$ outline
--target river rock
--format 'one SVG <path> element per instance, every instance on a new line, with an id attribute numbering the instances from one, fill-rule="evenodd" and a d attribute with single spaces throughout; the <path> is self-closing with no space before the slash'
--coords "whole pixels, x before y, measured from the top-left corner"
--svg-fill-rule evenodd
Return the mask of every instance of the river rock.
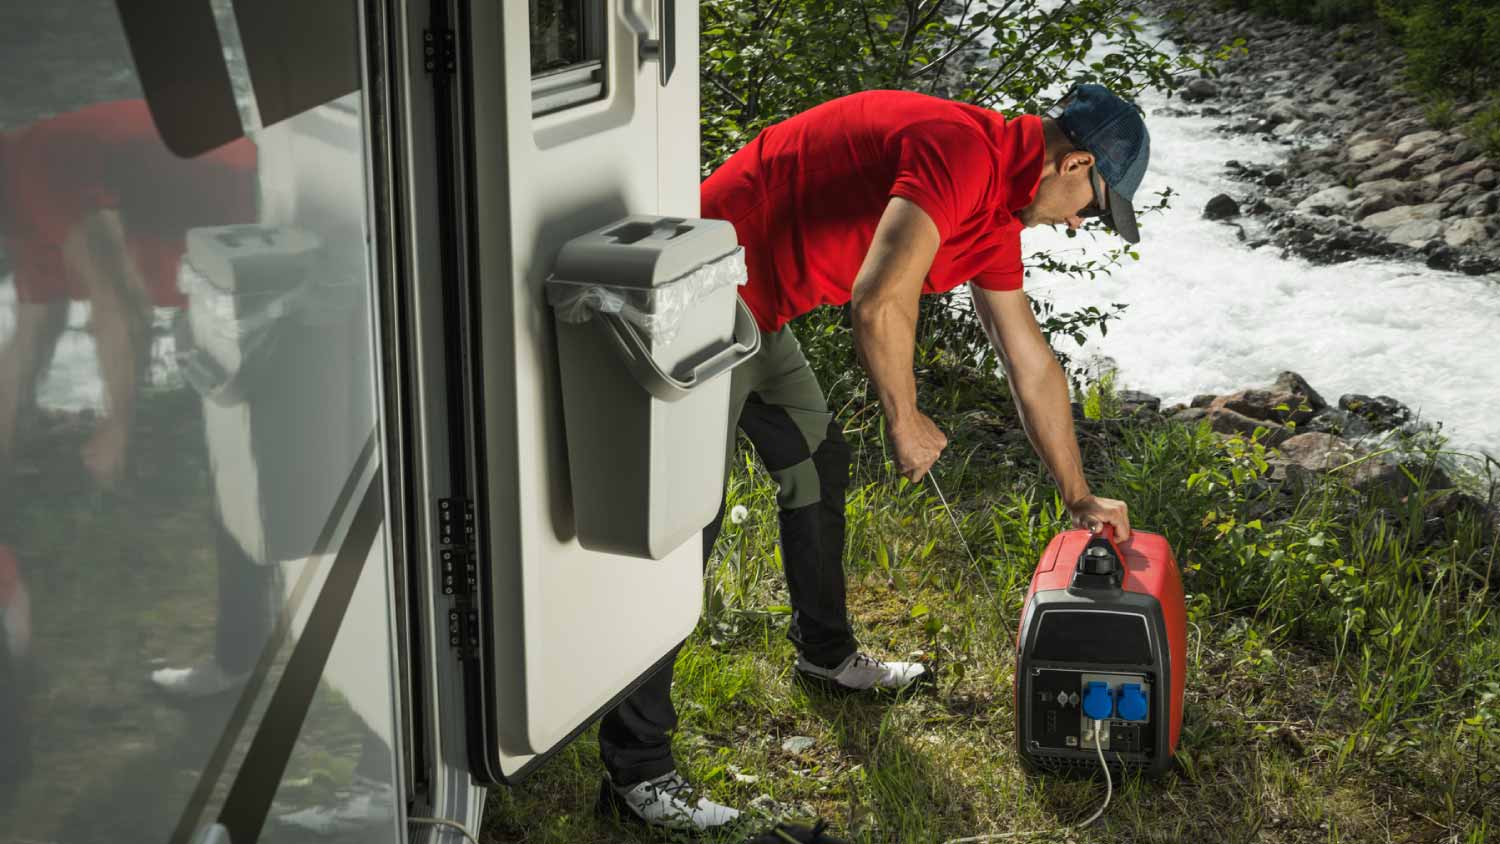
<path id="1" fill-rule="evenodd" d="M 1415 248 L 1420 248 L 1431 242 L 1442 238 L 1445 231 L 1445 224 L 1440 220 L 1415 220 L 1399 226 L 1386 235 L 1391 242 Z"/>
<path id="2" fill-rule="evenodd" d="M 1261 184 L 1266 187 L 1273 188 L 1283 186 L 1287 181 L 1287 177 L 1285 173 L 1279 170 L 1271 170 L 1264 175 L 1261 180 Z"/>
<path id="3" fill-rule="evenodd" d="M 1426 264 L 1429 268 L 1441 271 L 1451 271 L 1456 270 L 1461 256 L 1457 250 L 1447 244 L 1440 244 L 1432 249 L 1426 260 Z"/>
<path id="4" fill-rule="evenodd" d="M 1445 206 L 1435 203 L 1399 206 L 1386 211 L 1373 214 L 1363 220 L 1363 225 L 1378 231 L 1389 232 L 1407 224 L 1418 221 L 1434 221 L 1440 219 Z"/>
<path id="5" fill-rule="evenodd" d="M 1274 391 L 1288 394 L 1305 403 L 1315 412 L 1328 407 L 1327 403 L 1299 373 L 1288 370 L 1280 373 L 1270 387 Z"/>
<path id="6" fill-rule="evenodd" d="M 1478 173 L 1485 169 L 1488 162 L 1482 159 L 1476 159 L 1445 170 L 1440 178 L 1439 187 L 1444 188 L 1463 182 L 1473 182 Z"/>
<path id="7" fill-rule="evenodd" d="M 1393 178 L 1400 179 L 1407 177 L 1411 174 L 1414 162 L 1403 157 L 1397 157 L 1376 165 L 1362 172 L 1356 179 L 1360 182 L 1367 182 Z"/>
<path id="8" fill-rule="evenodd" d="M 1255 421 L 1280 425 L 1289 421 L 1300 424 L 1310 419 L 1315 410 L 1302 397 L 1280 389 L 1248 389 L 1221 396 L 1209 405 L 1208 409 L 1211 415 L 1216 411 L 1225 410 Z M 1282 405 L 1288 409 L 1281 410 Z"/>
<path id="9" fill-rule="evenodd" d="M 1283 461 L 1294 463 L 1311 471 L 1323 472 L 1346 464 L 1360 456 L 1362 450 L 1358 446 L 1332 434 L 1321 432 L 1305 432 L 1287 438 L 1279 447 L 1279 458 Z"/>
<path id="10" fill-rule="evenodd" d="M 1488 167 L 1478 172 L 1474 177 L 1473 183 L 1480 188 L 1487 190 L 1495 188 L 1500 182 L 1500 175 L 1492 168 Z"/>
<path id="11" fill-rule="evenodd" d="M 1429 146 L 1443 138 L 1444 133 L 1437 130 L 1427 130 L 1409 134 L 1401 137 L 1394 148 L 1395 152 L 1404 156 L 1409 155 L 1419 149 Z"/>
<path id="12" fill-rule="evenodd" d="M 1121 404 L 1122 415 L 1132 415 L 1141 411 L 1147 411 L 1153 413 L 1159 412 L 1161 407 L 1161 398 L 1144 392 L 1133 390 L 1121 390 L 1116 394 Z"/>
<path id="13" fill-rule="evenodd" d="M 1212 220 L 1220 220 L 1231 219 L 1240 215 L 1240 208 L 1238 203 L 1231 197 L 1226 194 L 1220 194 L 1210 199 L 1206 205 L 1203 214 L 1205 218 Z"/>
<path id="14" fill-rule="evenodd" d="M 1373 432 L 1381 432 L 1401 427 L 1412 420 L 1413 414 L 1409 407 L 1387 395 L 1372 396 L 1352 393 L 1342 395 L 1338 401 L 1338 408 L 1362 419 Z"/>
<path id="15" fill-rule="evenodd" d="M 1349 438 L 1359 438 L 1370 433 L 1369 426 L 1358 416 L 1334 407 L 1324 407 L 1305 423 L 1298 427 L 1298 431 L 1327 433 Z"/>
<path id="16" fill-rule="evenodd" d="M 1359 183 L 1354 190 L 1362 196 L 1387 196 L 1404 197 L 1412 191 L 1412 184 L 1402 179 L 1392 178 Z"/>
<path id="17" fill-rule="evenodd" d="M 1470 218 L 1457 221 L 1450 225 L 1444 235 L 1445 242 L 1450 246 L 1456 248 L 1463 248 L 1482 243 L 1490 239 L 1490 235 L 1484 223 L 1477 219 Z"/>
<path id="18" fill-rule="evenodd" d="M 1308 125 L 1306 121 L 1300 119 L 1297 119 L 1282 123 L 1277 124 L 1272 128 L 1271 133 L 1274 137 L 1281 138 L 1289 138 L 1301 133 L 1305 130 Z"/>
<path id="19" fill-rule="evenodd" d="M 1212 80 L 1200 78 L 1189 82 L 1182 93 L 1183 99 L 1189 102 L 1196 102 L 1217 97 L 1219 93 L 1219 88 Z"/>
<path id="20" fill-rule="evenodd" d="M 1224 407 L 1211 407 L 1203 411 L 1214 432 L 1227 435 L 1240 434 L 1248 437 L 1258 428 L 1264 428 L 1266 432 L 1260 441 L 1269 446 L 1277 446 L 1291 435 L 1291 430 L 1275 422 L 1253 418 Z"/>
<path id="21" fill-rule="evenodd" d="M 1382 139 L 1375 139 L 1356 144 L 1350 147 L 1348 151 L 1348 160 L 1355 163 L 1363 163 L 1369 161 L 1391 149 L 1392 145 L 1389 141 Z"/>
<path id="22" fill-rule="evenodd" d="M 1351 215 L 1355 220 L 1362 220 L 1374 214 L 1390 210 L 1397 207 L 1397 198 L 1392 195 L 1374 195 L 1356 204 Z"/>
<path id="23" fill-rule="evenodd" d="M 1457 269 L 1467 275 L 1474 276 L 1487 275 L 1500 272 L 1500 260 L 1481 255 L 1469 254 L 1460 259 Z"/>
<path id="24" fill-rule="evenodd" d="M 1415 461 L 1399 461 L 1388 458 L 1377 460 L 1370 460 L 1353 467 L 1352 485 L 1358 490 L 1374 497 L 1401 500 L 1421 487 L 1433 491 L 1453 488 L 1453 483 L 1446 473 L 1434 466 L 1425 466 Z M 1418 484 L 1413 484 L 1412 477 L 1417 478 Z"/>
<path id="25" fill-rule="evenodd" d="M 1354 200 L 1355 194 L 1352 189 L 1341 186 L 1333 186 L 1320 191 L 1308 197 L 1297 205 L 1299 211 L 1321 214 L 1340 212 L 1344 211 Z"/>
<path id="26" fill-rule="evenodd" d="M 1460 201 L 1479 194 L 1480 190 L 1470 182 L 1462 182 L 1449 185 L 1434 201 L 1435 202 L 1451 205 Z"/>
<path id="27" fill-rule="evenodd" d="M 1187 425 L 1195 425 L 1207 416 L 1207 409 L 1200 407 L 1189 407 L 1177 411 L 1170 416 L 1171 420 Z"/>
<path id="28" fill-rule="evenodd" d="M 1272 103 L 1266 111 L 1265 118 L 1269 124 L 1276 127 L 1297 122 L 1305 122 L 1305 117 L 1298 105 L 1288 100 L 1279 100 Z"/>

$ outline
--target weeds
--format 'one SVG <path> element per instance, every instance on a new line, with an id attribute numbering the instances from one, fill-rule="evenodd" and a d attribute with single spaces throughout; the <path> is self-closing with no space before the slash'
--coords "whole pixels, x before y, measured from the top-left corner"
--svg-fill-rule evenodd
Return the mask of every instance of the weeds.
<path id="1" fill-rule="evenodd" d="M 1207 428 L 1109 418 L 1118 404 L 1109 385 L 1094 385 L 1083 399 L 1117 433 L 1083 442 L 1095 492 L 1129 501 L 1134 526 L 1165 534 L 1178 554 L 1189 593 L 1190 675 L 1179 772 L 1156 782 L 1127 780 L 1103 822 L 1075 837 L 1081 841 L 1254 841 L 1489 840 L 1500 822 L 1500 625 L 1495 620 L 1495 538 L 1472 518 L 1431 521 L 1433 453 L 1412 457 L 1409 492 L 1394 501 L 1354 492 L 1345 471 L 1294 484 L 1277 471 L 1276 454 L 1255 436 L 1223 438 Z M 938 679 L 935 689 L 889 702 L 823 699 L 790 683 L 792 648 L 784 638 L 787 603 L 776 542 L 774 483 L 747 454 L 735 465 L 726 505 L 745 507 L 746 519 L 726 523 L 708 579 L 711 598 L 699 631 L 678 661 L 676 756 L 718 799 L 768 815 L 824 818 L 858 842 L 929 842 L 983 831 L 1052 830 L 1086 816 L 1100 798 L 1098 783 L 1024 777 L 1014 756 L 1011 703 L 1015 624 L 1031 573 L 1046 541 L 1069 524 L 1067 514 L 1023 441 L 1009 435 L 1019 423 L 992 383 L 949 372 L 946 389 L 968 389 L 956 412 L 935 417 L 954 440 L 937 471 L 976 564 L 970 562 L 931 486 L 898 482 L 885 454 L 879 420 L 854 398 L 845 409 L 858 466 L 847 504 L 849 593 L 855 629 L 866 648 L 890 657 L 928 659 Z M 597 748 L 587 736 L 545 767 L 535 783 L 495 794 L 487 836 L 492 841 L 612 841 L 649 839 L 587 816 L 590 789 L 598 775 Z M 793 753 L 784 748 L 793 735 L 812 738 L 811 748 Z"/>

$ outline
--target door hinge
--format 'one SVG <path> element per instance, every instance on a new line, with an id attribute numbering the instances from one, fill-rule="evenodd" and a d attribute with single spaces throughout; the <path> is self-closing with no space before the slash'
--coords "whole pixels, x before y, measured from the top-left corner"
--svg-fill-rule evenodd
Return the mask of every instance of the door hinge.
<path id="1" fill-rule="evenodd" d="M 423 29 L 423 40 L 424 69 L 428 74 L 440 72 L 450 74 L 456 73 L 457 54 L 456 39 L 452 29 L 431 30 Z"/>
<path id="2" fill-rule="evenodd" d="M 475 516 L 473 503 L 464 497 L 438 499 L 439 557 L 439 580 L 442 595 L 452 600 L 448 613 L 449 642 L 461 659 L 478 653 L 480 629 L 478 610 L 479 586 L 478 556 L 474 547 L 475 533 Z"/>
<path id="3" fill-rule="evenodd" d="M 454 608 L 449 610 L 448 617 L 449 623 L 448 630 L 450 646 L 458 651 L 458 656 L 463 657 L 477 653 L 479 646 L 480 630 L 478 610 L 470 608 Z"/>
<path id="4" fill-rule="evenodd" d="M 441 592 L 448 596 L 477 594 L 478 588 L 478 572 L 475 557 L 467 548 L 444 548 L 440 550 L 441 582 Z"/>
<path id="5" fill-rule="evenodd" d="M 461 545 L 466 546 L 472 545 L 475 533 L 475 519 L 473 503 L 463 498 L 439 498 L 438 506 L 440 545 L 445 546 Z"/>

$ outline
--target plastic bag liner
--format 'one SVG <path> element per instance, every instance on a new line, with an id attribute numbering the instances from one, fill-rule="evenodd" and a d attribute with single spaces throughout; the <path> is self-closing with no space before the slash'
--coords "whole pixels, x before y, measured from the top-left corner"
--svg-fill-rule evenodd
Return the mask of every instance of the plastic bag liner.
<path id="1" fill-rule="evenodd" d="M 639 328 L 649 340 L 666 345 L 674 339 L 683 318 L 703 299 L 716 290 L 730 285 L 743 286 L 748 279 L 743 247 L 736 247 L 732 252 L 704 264 L 676 278 L 651 287 L 613 285 L 596 282 L 578 282 L 551 277 L 546 281 L 547 298 L 561 321 L 575 324 L 589 321 L 594 311 L 618 314 Z"/>

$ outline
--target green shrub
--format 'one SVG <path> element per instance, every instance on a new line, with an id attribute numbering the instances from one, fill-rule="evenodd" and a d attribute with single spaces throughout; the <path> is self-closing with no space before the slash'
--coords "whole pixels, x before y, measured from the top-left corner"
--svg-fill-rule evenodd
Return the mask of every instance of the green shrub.
<path id="1" fill-rule="evenodd" d="M 1432 100 L 1424 108 L 1424 114 L 1429 124 L 1438 129 L 1446 131 L 1454 126 L 1457 120 L 1454 103 L 1451 98 L 1443 97 Z"/>
<path id="2" fill-rule="evenodd" d="M 1381 15 L 1396 28 L 1407 50 L 1409 74 L 1420 89 L 1429 92 L 1450 92 L 1467 97 L 1475 97 L 1491 91 L 1500 81 L 1500 0 L 1383 0 Z"/>
<path id="3" fill-rule="evenodd" d="M 1500 98 L 1491 100 L 1487 107 L 1477 113 L 1465 127 L 1467 135 L 1483 148 L 1486 154 L 1494 158 L 1500 158 Z"/>

